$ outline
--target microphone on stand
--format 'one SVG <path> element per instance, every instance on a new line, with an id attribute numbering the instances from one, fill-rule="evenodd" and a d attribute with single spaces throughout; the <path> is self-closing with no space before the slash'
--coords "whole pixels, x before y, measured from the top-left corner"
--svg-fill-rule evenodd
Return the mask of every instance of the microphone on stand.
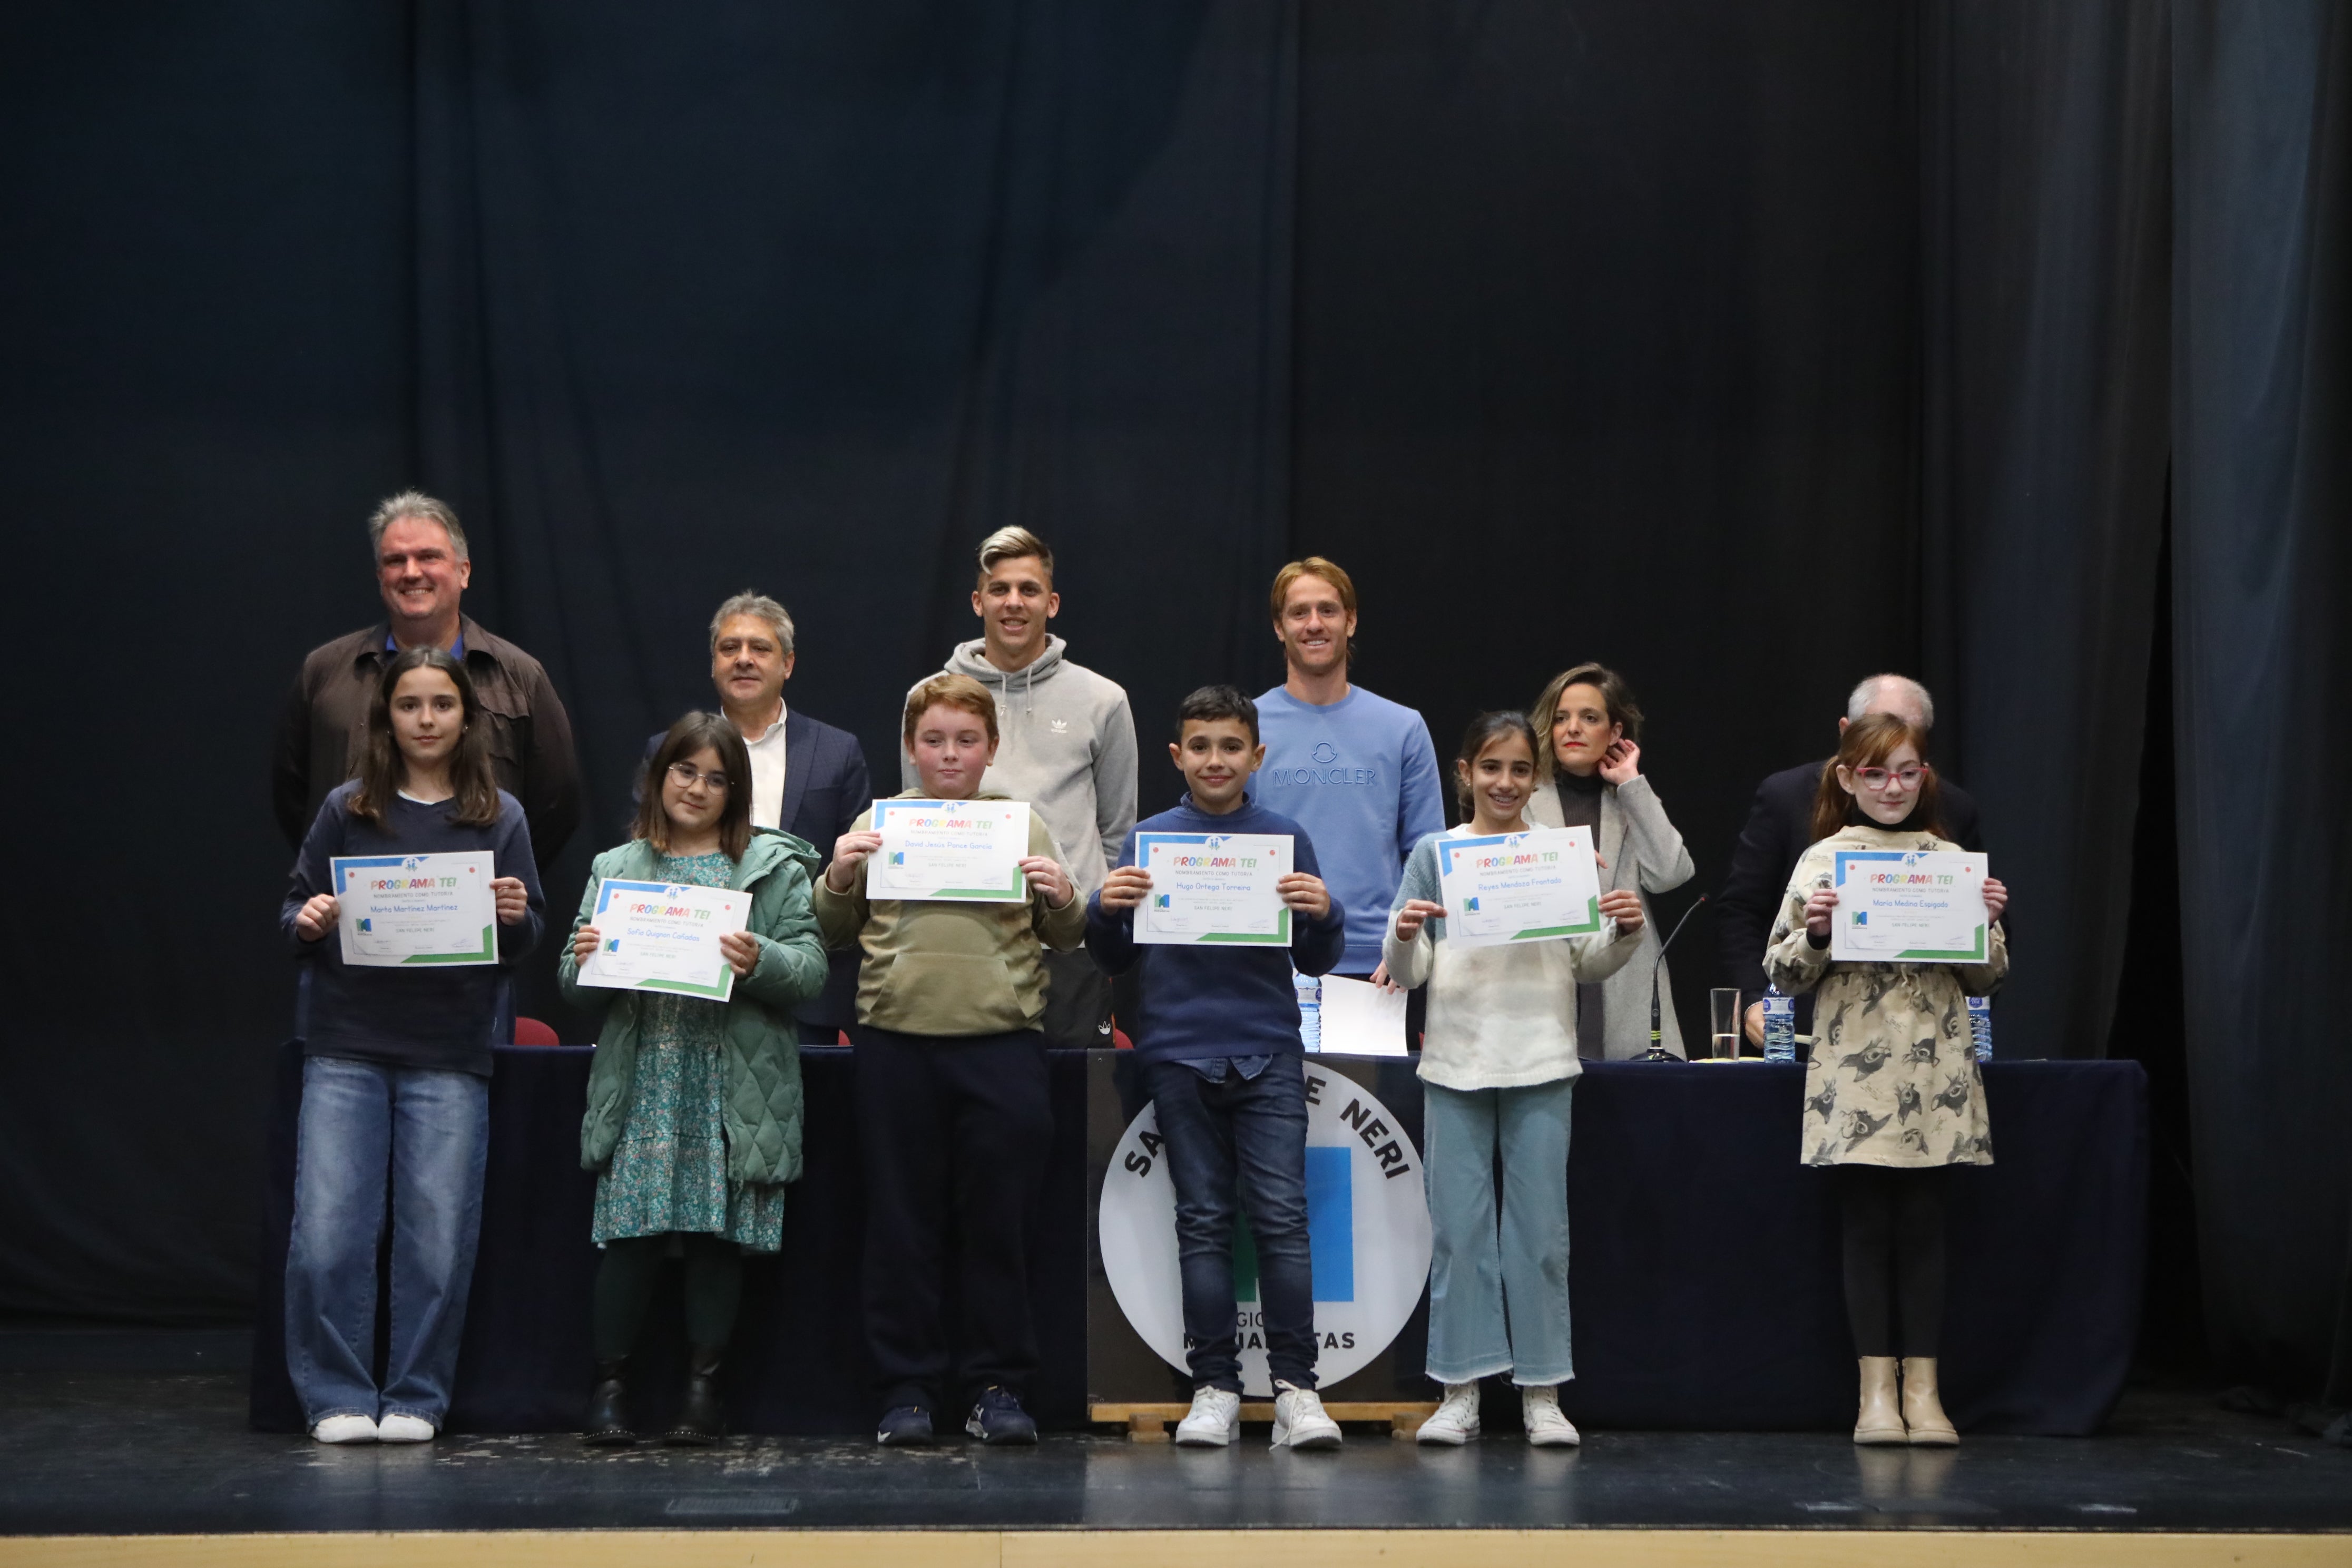
<path id="1" fill-rule="evenodd" d="M 1650 1062 L 1675 1061 L 1680 1059 L 1664 1049 L 1662 1044 L 1659 974 L 1667 950 L 1700 906 L 1707 902 L 1707 895 L 1701 894 L 1685 911 L 1661 946 L 1653 968 L 1653 984 L 1650 1014 L 1650 1048 L 1641 1060 Z"/>

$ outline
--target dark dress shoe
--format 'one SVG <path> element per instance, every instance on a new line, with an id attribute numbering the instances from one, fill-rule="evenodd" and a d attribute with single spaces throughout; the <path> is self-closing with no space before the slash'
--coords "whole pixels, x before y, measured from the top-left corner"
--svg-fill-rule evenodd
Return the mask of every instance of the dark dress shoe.
<path id="1" fill-rule="evenodd" d="M 626 1446 L 635 1441 L 628 1408 L 625 1377 L 626 1359 L 597 1363 L 593 1388 L 583 1436 L 583 1442 L 593 1446 Z"/>
<path id="2" fill-rule="evenodd" d="M 723 1353 L 721 1347 L 695 1347 L 690 1351 L 688 1373 L 676 1417 L 663 1438 L 670 1446 L 705 1447 L 716 1444 L 726 1436 L 724 1411 L 715 1383 Z"/>

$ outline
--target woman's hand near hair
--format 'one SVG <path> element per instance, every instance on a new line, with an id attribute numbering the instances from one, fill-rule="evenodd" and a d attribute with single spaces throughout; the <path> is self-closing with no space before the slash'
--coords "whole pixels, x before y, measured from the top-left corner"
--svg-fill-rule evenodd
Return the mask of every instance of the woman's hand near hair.
<path id="1" fill-rule="evenodd" d="M 572 934 L 571 948 L 575 965 L 583 966 L 601 947 L 601 932 L 593 924 L 583 926 Z"/>
<path id="2" fill-rule="evenodd" d="M 1599 906 L 1601 915 L 1616 921 L 1620 932 L 1625 934 L 1638 932 L 1646 923 L 1639 894 L 1630 889 L 1612 889 L 1600 895 Z"/>
<path id="3" fill-rule="evenodd" d="M 323 893 L 312 896 L 297 912 L 294 922 L 297 934 L 305 942 L 319 942 L 336 927 L 340 911 L 339 900 L 334 894 Z"/>
<path id="4" fill-rule="evenodd" d="M 1396 910 L 1393 921 L 1394 934 L 1400 942 L 1411 942 L 1418 937 L 1429 918 L 1445 918 L 1446 911 L 1443 905 L 1433 900 L 1416 899 L 1408 900 Z"/>
<path id="5" fill-rule="evenodd" d="M 833 859 L 823 875 L 826 887 L 835 894 L 845 894 L 853 890 L 857 868 L 881 847 L 882 837 L 877 830 L 864 829 L 845 834 L 836 840 Z"/>
<path id="6" fill-rule="evenodd" d="M 1604 783 L 1613 786 L 1622 786 L 1633 781 L 1639 773 L 1640 747 L 1629 739 L 1620 738 L 1606 750 L 1599 763 L 1598 772 Z"/>
<path id="7" fill-rule="evenodd" d="M 1983 896 L 1989 924 L 2001 920 L 2005 911 L 2008 897 L 2005 884 L 1988 876 L 1983 882 Z"/>
<path id="8" fill-rule="evenodd" d="M 731 931 L 720 936 L 719 945 L 722 955 L 739 979 L 749 979 L 757 968 L 760 957 L 759 938 L 748 931 Z"/>
<path id="9" fill-rule="evenodd" d="M 1121 913 L 1137 909 L 1150 889 L 1151 881 L 1150 871 L 1140 867 L 1129 866 L 1117 868 L 1108 873 L 1100 893 L 1101 906 L 1105 911 Z"/>
<path id="10" fill-rule="evenodd" d="M 1066 907 L 1075 895 L 1075 889 L 1063 867 L 1048 857 L 1035 856 L 1023 858 L 1017 863 L 1032 889 L 1044 895 L 1048 908 L 1056 910 Z"/>
<path id="11" fill-rule="evenodd" d="M 528 916 L 528 892 L 521 879 L 511 877 L 500 877 L 492 879 L 489 884 L 499 923 L 510 926 L 522 923 Z"/>

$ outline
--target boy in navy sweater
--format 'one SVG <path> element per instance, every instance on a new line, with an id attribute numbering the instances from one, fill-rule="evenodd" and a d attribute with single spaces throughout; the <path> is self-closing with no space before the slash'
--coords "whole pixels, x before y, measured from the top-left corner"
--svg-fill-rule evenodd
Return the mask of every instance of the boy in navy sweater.
<path id="1" fill-rule="evenodd" d="M 1195 1399 L 1175 1436 L 1179 1444 L 1224 1447 L 1237 1432 L 1241 1385 L 1231 1240 L 1237 1194 L 1255 1239 L 1270 1371 L 1276 1389 L 1275 1446 L 1336 1448 L 1341 1435 L 1315 1394 L 1316 1353 L 1306 1187 L 1307 1117 L 1299 1017 L 1291 970 L 1318 976 L 1334 968 L 1345 949 L 1344 911 L 1322 883 L 1312 842 L 1295 821 L 1255 805 L 1245 786 L 1265 758 L 1255 703 L 1230 685 L 1199 689 L 1181 704 L 1172 757 L 1191 788 L 1174 809 L 1139 822 L 1088 910 L 1087 945 L 1103 970 L 1115 975 L 1139 964 L 1143 1007 L 1138 1048 L 1175 1186 L 1185 1329 Z M 1133 913 L 1151 889 L 1151 874 L 1136 864 L 1136 835 L 1150 832 L 1289 836 L 1295 868 L 1276 886 L 1293 918 L 1289 947 L 1137 944 Z"/>

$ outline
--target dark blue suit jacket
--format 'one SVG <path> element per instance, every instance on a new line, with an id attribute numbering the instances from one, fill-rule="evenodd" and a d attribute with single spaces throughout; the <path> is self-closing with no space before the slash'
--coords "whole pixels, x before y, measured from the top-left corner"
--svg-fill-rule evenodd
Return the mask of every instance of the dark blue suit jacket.
<path id="1" fill-rule="evenodd" d="M 785 720 L 787 763 L 780 826 L 813 845 L 828 866 L 837 840 L 873 802 L 867 764 L 856 737 L 788 706 Z M 852 1025 L 859 953 L 853 950 L 830 953 L 828 982 L 824 992 L 796 1010 L 796 1016 L 813 1033 L 846 1028 Z M 649 760 L 667 734 L 667 730 L 649 737 L 645 754 Z M 822 1043 L 835 1043 L 828 1033 Z"/>

